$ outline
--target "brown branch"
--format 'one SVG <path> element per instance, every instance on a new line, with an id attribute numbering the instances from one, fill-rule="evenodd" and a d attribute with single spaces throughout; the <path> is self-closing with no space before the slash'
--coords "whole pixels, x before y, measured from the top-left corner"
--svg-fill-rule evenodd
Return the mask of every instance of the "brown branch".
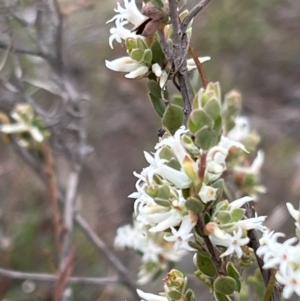
<path id="1" fill-rule="evenodd" d="M 73 212 L 75 221 L 82 230 L 87 236 L 97 249 L 99 249 L 102 253 L 107 258 L 110 263 L 117 271 L 120 276 L 119 281 L 129 288 L 136 297 L 136 289 L 135 284 L 130 278 L 129 273 L 125 266 L 121 262 L 117 256 L 113 254 L 113 252 L 107 247 L 105 243 L 93 230 L 90 226 L 88 222 L 77 212 Z M 18 144 L 14 145 L 17 152 L 20 156 L 37 174 L 39 179 L 46 184 L 47 178 L 43 170 L 39 169 L 39 164 L 36 160 L 25 148 L 21 148 Z M 61 202 L 63 201 L 62 195 L 59 193 L 58 197 Z"/>
<path id="2" fill-rule="evenodd" d="M 181 27 L 182 32 L 185 33 L 189 24 L 196 15 L 212 0 L 202 0 L 193 8 L 182 22 Z"/>
<path id="3" fill-rule="evenodd" d="M 195 63 L 199 74 L 204 88 L 205 90 L 208 84 L 208 81 L 204 72 L 203 66 L 199 59 L 197 54 L 196 53 L 196 52 L 192 46 L 189 47 L 189 52 L 191 55 Z"/>
<path id="4" fill-rule="evenodd" d="M 53 211 L 53 218 L 55 237 L 55 242 L 58 253 L 61 249 L 61 236 L 63 229 L 62 225 L 61 224 L 61 215 L 59 210 L 58 199 L 58 190 L 55 176 L 54 171 L 54 162 L 51 149 L 48 142 L 47 141 L 42 144 L 46 168 L 45 172 L 44 172 L 46 180 L 46 184 Z"/>
<path id="5" fill-rule="evenodd" d="M 44 273 L 29 273 L 11 270 L 0 268 L 0 275 L 11 279 L 22 280 L 42 281 L 51 282 L 56 282 L 57 280 L 57 275 L 50 274 Z M 117 277 L 103 277 L 105 278 L 98 277 L 100 278 L 94 277 L 71 277 L 68 279 L 68 283 L 73 284 L 79 284 L 102 285 L 106 285 L 112 283 L 117 283 L 121 280 Z"/>
<path id="6" fill-rule="evenodd" d="M 68 253 L 68 257 L 66 258 L 61 266 L 57 276 L 56 282 L 54 290 L 54 296 L 53 301 L 59 301 L 64 300 L 63 297 L 64 292 L 73 271 L 73 267 L 74 255 L 75 253 L 74 248 Z"/>

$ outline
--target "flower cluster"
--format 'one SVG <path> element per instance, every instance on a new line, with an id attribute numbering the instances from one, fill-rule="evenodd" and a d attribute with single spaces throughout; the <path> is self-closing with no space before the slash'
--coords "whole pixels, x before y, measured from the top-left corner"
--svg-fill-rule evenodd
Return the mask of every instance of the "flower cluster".
<path id="1" fill-rule="evenodd" d="M 42 121 L 35 113 L 30 105 L 26 104 L 18 104 L 14 109 L 11 114 L 11 118 L 16 122 L 10 123 L 8 121 L 0 126 L 0 131 L 4 134 L 18 134 L 19 136 L 18 141 L 20 145 L 27 147 L 30 143 L 30 137 L 34 141 L 38 143 L 43 142 L 48 135 L 48 133 L 44 126 Z"/>
<path id="2" fill-rule="evenodd" d="M 147 15 L 154 19 L 152 20 L 161 22 L 161 18 L 157 20 L 152 14 L 147 14 L 147 9 L 143 9 L 143 15 L 136 6 L 135 0 L 124 0 L 124 8 L 118 2 L 115 11 L 117 14 L 106 23 L 115 22 L 116 27 L 111 28 L 110 33 L 109 44 L 112 49 L 114 40 L 119 43 L 125 42 L 128 56 L 125 56 L 111 61 L 105 60 L 106 67 L 114 71 L 121 72 L 126 72 L 125 78 L 138 78 L 147 77 L 151 78 L 155 77 L 159 83 L 161 88 L 165 87 L 171 71 L 170 65 L 166 61 L 164 55 L 158 42 L 158 37 L 155 31 L 151 32 L 152 39 L 145 39 L 145 34 L 139 35 L 124 26 L 130 24 L 135 28 L 147 20 Z M 169 38 L 172 33 L 172 29 L 170 25 L 166 25 L 164 30 L 167 40 L 171 41 Z M 187 62 L 187 67 L 189 71 L 194 70 L 196 66 L 193 59 L 189 59 Z M 199 58 L 201 63 L 208 61 L 211 58 L 206 56 Z M 186 11 L 180 14 L 182 19 L 187 15 Z M 162 18 L 161 11 L 157 10 L 158 17 Z M 155 11 L 155 7 L 151 7 L 150 12 Z M 154 5 L 149 2 L 144 7 L 151 5 Z M 190 26 L 188 34 L 191 34 L 191 28 Z"/>
<path id="3" fill-rule="evenodd" d="M 195 236 L 194 229 L 200 219 L 205 215 L 210 218 L 206 222 L 203 231 L 209 238 L 212 244 L 223 251 L 222 257 L 234 254 L 240 259 L 243 254 L 243 248 L 249 241 L 247 231 L 253 228 L 264 232 L 265 228 L 262 224 L 266 217 L 264 216 L 246 219 L 245 210 L 241 207 L 254 198 L 250 197 L 243 197 L 234 201 L 222 200 L 224 182 L 221 178 L 227 169 L 227 158 L 231 152 L 247 152 L 243 144 L 222 135 L 217 139 L 210 141 L 211 137 L 207 136 L 202 145 L 201 139 L 197 140 L 195 136 L 199 134 L 200 138 L 204 127 L 203 120 L 199 124 L 195 118 L 188 122 L 189 128 L 182 126 L 172 135 L 167 131 L 155 147 L 155 152 L 151 153 L 145 152 L 145 157 L 149 165 L 139 173 L 133 173 L 138 179 L 136 183 L 136 191 L 128 197 L 135 199 L 134 208 L 134 213 L 135 222 L 133 228 L 128 225 L 118 230 L 115 245 L 121 247 L 128 247 L 137 250 L 143 254 L 143 262 L 152 262 L 157 263 L 166 260 L 174 261 L 174 253 L 179 260 L 188 251 L 195 251 L 198 242 L 193 240 Z M 212 84 L 202 96 L 198 96 L 194 99 L 198 104 L 198 109 L 194 109 L 190 117 L 193 118 L 195 112 L 205 113 L 205 109 L 213 110 L 216 105 L 215 100 L 220 93 L 218 85 Z M 148 275 L 143 272 L 143 279 L 151 279 L 151 269 L 148 269 Z M 202 99 L 206 99 L 206 106 L 200 108 Z M 170 245 L 174 251 L 170 259 Z M 207 116 L 207 122 L 213 126 L 211 122 Z M 212 117 L 216 114 L 211 111 Z M 212 91 L 218 91 L 215 95 Z M 152 244 L 148 248 L 147 243 Z M 216 129 L 221 132 L 221 128 Z M 144 266 L 142 270 L 146 270 Z"/>
<path id="4" fill-rule="evenodd" d="M 293 207 L 290 203 L 287 203 L 288 211 L 295 220 L 296 232 L 297 237 L 290 238 L 282 243 L 278 242 L 278 238 L 286 236 L 282 233 L 276 233 L 273 231 L 265 231 L 263 236 L 260 241 L 261 245 L 256 254 L 263 258 L 265 269 L 275 268 L 278 270 L 276 274 L 276 279 L 280 284 L 284 285 L 283 296 L 286 299 L 290 298 L 294 292 L 300 297 L 300 243 L 299 239 L 300 219 L 300 212 Z"/>

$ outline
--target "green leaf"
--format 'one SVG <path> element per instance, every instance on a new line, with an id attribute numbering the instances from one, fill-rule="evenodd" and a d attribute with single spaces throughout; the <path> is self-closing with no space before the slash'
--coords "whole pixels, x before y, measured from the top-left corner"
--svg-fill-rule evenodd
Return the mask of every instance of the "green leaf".
<path id="1" fill-rule="evenodd" d="M 189 197 L 186 201 L 185 206 L 187 209 L 195 213 L 199 213 L 203 212 L 204 208 L 204 204 L 198 199 L 194 197 Z"/>
<path id="2" fill-rule="evenodd" d="M 148 88 L 150 92 L 149 95 L 149 97 L 155 110 L 160 117 L 163 117 L 163 115 L 165 111 L 165 106 L 163 101 L 161 98 L 161 89 L 159 85 L 156 81 L 152 80 L 148 82 Z"/>
<path id="3" fill-rule="evenodd" d="M 202 109 L 198 109 L 192 111 L 188 120 L 188 126 L 191 132 L 194 133 L 199 130 L 203 127 L 205 126 L 210 127 L 213 125 L 213 121 L 207 113 Z M 191 129 L 189 126 L 191 121 L 192 123 Z"/>
<path id="4" fill-rule="evenodd" d="M 231 301 L 231 300 L 228 296 L 221 294 L 217 292 L 214 292 L 214 299 L 217 301 Z"/>
<path id="5" fill-rule="evenodd" d="M 172 103 L 177 105 L 183 107 L 183 100 L 181 95 L 177 94 L 173 95 L 172 96 L 171 103 L 172 101 Z"/>
<path id="6" fill-rule="evenodd" d="M 202 94 L 201 99 L 201 107 L 204 107 L 205 105 L 209 100 L 214 98 L 215 97 L 215 93 L 213 91 L 209 91 L 207 90 Z"/>
<path id="7" fill-rule="evenodd" d="M 222 123 L 222 118 L 220 114 L 214 121 L 214 123 L 213 128 L 214 132 L 222 134 L 221 133 L 223 124 Z"/>
<path id="8" fill-rule="evenodd" d="M 182 293 L 176 290 L 170 290 L 167 295 L 168 295 L 168 299 L 175 300 L 175 301 L 177 300 L 181 300 L 182 296 Z"/>
<path id="9" fill-rule="evenodd" d="M 196 265 L 201 272 L 207 276 L 212 277 L 213 277 L 217 275 L 217 272 L 212 261 L 209 257 L 200 255 L 201 254 L 197 253 L 196 258 Z"/>
<path id="10" fill-rule="evenodd" d="M 237 222 L 239 221 L 243 218 L 245 211 L 245 209 L 239 208 L 234 209 L 231 213 L 231 220 L 229 221 L 233 222 Z"/>
<path id="11" fill-rule="evenodd" d="M 194 292 L 189 288 L 185 293 L 185 294 L 187 301 L 196 301 L 196 298 Z"/>
<path id="12" fill-rule="evenodd" d="M 129 54 L 133 49 L 137 48 L 137 40 L 132 38 L 127 38 L 125 42 L 126 46 L 126 49 L 127 47 Z"/>
<path id="13" fill-rule="evenodd" d="M 214 281 L 213 286 L 215 291 L 221 294 L 226 295 L 230 295 L 234 293 L 235 290 L 236 292 L 237 287 L 235 279 L 231 277 L 227 276 L 220 276 Z"/>
<path id="14" fill-rule="evenodd" d="M 168 161 L 170 161 L 173 157 L 175 160 L 175 156 L 174 154 L 170 148 L 165 146 L 166 147 L 163 147 L 159 153 L 159 157 L 162 159 L 164 159 Z"/>
<path id="15" fill-rule="evenodd" d="M 157 197 L 160 198 L 165 199 L 165 200 L 169 199 L 170 195 L 170 189 L 168 185 L 163 185 L 159 187 Z"/>
<path id="16" fill-rule="evenodd" d="M 148 82 L 148 88 L 151 94 L 157 97 L 157 98 L 161 98 L 161 89 L 159 85 L 156 81 L 152 80 Z"/>
<path id="17" fill-rule="evenodd" d="M 150 65 L 152 61 L 152 51 L 150 49 L 146 49 L 144 52 L 143 59 L 142 57 L 143 62 L 144 62 L 148 65 Z"/>
<path id="18" fill-rule="evenodd" d="M 152 59 L 153 63 L 157 63 L 161 66 L 162 66 L 165 60 L 165 57 L 160 45 L 158 41 L 156 40 L 152 43 L 151 47 L 152 53 Z"/>
<path id="19" fill-rule="evenodd" d="M 211 87 L 214 92 L 216 96 L 218 101 L 221 102 L 221 88 L 219 82 L 215 82 L 217 83 L 211 83 L 212 85 Z"/>
<path id="20" fill-rule="evenodd" d="M 235 279 L 237 288 L 237 292 L 240 292 L 241 288 L 241 278 L 239 273 L 233 264 L 234 263 L 228 262 L 226 268 L 228 276 L 233 277 L 231 278 Z"/>
<path id="21" fill-rule="evenodd" d="M 231 220 L 231 214 L 228 212 L 224 211 L 220 211 L 217 215 L 217 219 L 223 224 L 226 224 L 230 222 Z"/>
<path id="22" fill-rule="evenodd" d="M 166 165 L 174 169 L 179 171 L 181 170 L 181 166 L 177 159 L 173 158 L 171 160 L 166 163 Z"/>
<path id="23" fill-rule="evenodd" d="M 181 107 L 173 104 L 169 104 L 166 109 L 162 118 L 163 125 L 173 134 L 174 134 L 179 127 L 183 124 L 184 116 L 184 115 L 183 111 Z"/>
<path id="24" fill-rule="evenodd" d="M 144 51 L 140 49 L 133 49 L 130 53 L 130 57 L 135 60 L 139 62 L 142 61 L 143 57 Z"/>
<path id="25" fill-rule="evenodd" d="M 218 100 L 214 98 L 212 98 L 204 105 L 204 109 L 207 114 L 214 120 L 218 118 L 216 117 L 219 117 L 221 113 L 221 108 L 220 104 Z"/>
<path id="26" fill-rule="evenodd" d="M 211 218 L 208 212 L 207 211 L 204 215 L 204 220 L 205 224 L 209 223 L 211 220 Z"/>
<path id="27" fill-rule="evenodd" d="M 189 188 L 185 188 L 187 189 L 183 189 L 181 190 L 182 192 L 183 197 L 186 199 L 190 196 L 190 193 Z"/>
<path id="28" fill-rule="evenodd" d="M 151 1 L 155 7 L 161 11 L 163 11 L 164 6 L 162 0 L 151 0 Z"/>
<path id="29" fill-rule="evenodd" d="M 216 145 L 219 141 L 219 135 L 218 135 L 210 129 L 205 127 L 203 127 L 203 128 L 195 133 L 195 144 L 200 148 L 204 150 L 207 150 Z"/>
<path id="30" fill-rule="evenodd" d="M 145 51 L 143 50 L 148 50 L 149 48 L 147 44 L 146 45 L 145 41 L 140 38 L 138 38 L 137 41 L 137 46 L 140 50 Z"/>
<path id="31" fill-rule="evenodd" d="M 150 93 L 148 94 L 151 101 L 153 107 L 157 114 L 161 117 L 163 117 L 165 111 L 165 107 L 161 98 L 157 97 Z"/>
<path id="32" fill-rule="evenodd" d="M 157 198 L 154 198 L 155 203 L 163 207 L 165 207 L 169 208 L 170 206 L 170 202 L 168 200 L 161 198 L 155 197 Z"/>

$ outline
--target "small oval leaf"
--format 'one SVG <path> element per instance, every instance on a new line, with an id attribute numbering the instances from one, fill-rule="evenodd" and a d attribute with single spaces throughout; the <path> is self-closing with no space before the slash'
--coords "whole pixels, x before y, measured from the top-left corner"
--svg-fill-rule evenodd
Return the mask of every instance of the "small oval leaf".
<path id="1" fill-rule="evenodd" d="M 169 131 L 173 134 L 178 130 L 183 123 L 184 118 L 184 114 L 182 108 L 179 106 L 173 104 L 169 104 L 166 109 L 163 116 L 162 121 L 164 125 Z"/>
<path id="2" fill-rule="evenodd" d="M 221 294 L 226 295 L 230 295 L 234 293 L 237 289 L 237 287 L 235 279 L 231 277 L 227 276 L 220 276 L 214 281 L 213 286 L 215 291 Z"/>

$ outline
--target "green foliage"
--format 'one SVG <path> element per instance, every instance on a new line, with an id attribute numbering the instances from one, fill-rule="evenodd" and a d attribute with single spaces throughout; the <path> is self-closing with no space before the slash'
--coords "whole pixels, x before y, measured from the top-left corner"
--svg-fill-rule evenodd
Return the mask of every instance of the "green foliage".
<path id="1" fill-rule="evenodd" d="M 228 261 L 226 268 L 228 276 L 232 277 L 236 282 L 236 291 L 239 292 L 240 292 L 241 288 L 241 277 L 237 269 L 236 268 L 233 263 L 229 262 Z"/>
<path id="2" fill-rule="evenodd" d="M 235 279 L 231 277 L 227 276 L 220 276 L 214 281 L 213 286 L 215 291 L 223 295 L 230 295 L 234 293 L 237 289 L 237 285 Z"/>
<path id="3" fill-rule="evenodd" d="M 184 118 L 182 107 L 172 104 L 168 104 L 168 105 L 164 113 L 162 120 L 163 125 L 173 134 L 182 126 Z"/>
<path id="4" fill-rule="evenodd" d="M 165 110 L 165 106 L 161 97 L 161 89 L 159 85 L 156 81 L 152 80 L 148 83 L 149 94 L 148 94 L 154 109 L 159 116 L 162 117 L 163 117 Z"/>
<path id="5" fill-rule="evenodd" d="M 214 266 L 213 262 L 211 258 L 202 254 L 201 254 L 198 252 L 196 256 L 196 264 L 198 269 L 205 275 L 211 277 L 215 277 L 217 274 L 217 272 Z"/>
<path id="6" fill-rule="evenodd" d="M 193 212 L 198 214 L 204 211 L 204 205 L 198 198 L 194 197 L 189 197 L 186 201 L 185 206 L 187 209 Z"/>

